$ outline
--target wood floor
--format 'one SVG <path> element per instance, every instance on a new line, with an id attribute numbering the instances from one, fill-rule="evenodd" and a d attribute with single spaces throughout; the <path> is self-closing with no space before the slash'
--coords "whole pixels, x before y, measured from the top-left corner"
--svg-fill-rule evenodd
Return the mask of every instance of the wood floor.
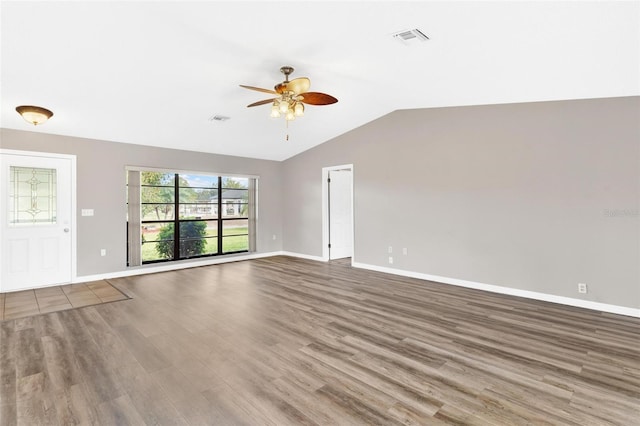
<path id="1" fill-rule="evenodd" d="M 488 293 L 356 269 L 340 262 L 328 264 L 284 257 L 262 259 L 112 280 L 108 280 L 133 299 L 1 322 L 0 342 L 0 424 L 188 425 L 248 425 L 473 424 L 638 425 L 640 417 L 640 323 L 638 319 Z"/>

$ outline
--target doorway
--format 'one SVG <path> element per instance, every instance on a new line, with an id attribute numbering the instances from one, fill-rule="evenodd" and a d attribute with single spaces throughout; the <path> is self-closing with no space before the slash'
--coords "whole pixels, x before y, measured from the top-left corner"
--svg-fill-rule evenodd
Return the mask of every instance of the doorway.
<path id="1" fill-rule="evenodd" d="M 353 258 L 353 243 L 354 239 L 353 212 L 353 165 L 343 165 L 323 168 L 323 258 L 329 260 L 349 258 Z"/>
<path id="2" fill-rule="evenodd" d="M 74 278 L 75 268 L 75 156 L 6 150 L 0 150 L 0 292 L 12 291 L 68 283 Z"/>

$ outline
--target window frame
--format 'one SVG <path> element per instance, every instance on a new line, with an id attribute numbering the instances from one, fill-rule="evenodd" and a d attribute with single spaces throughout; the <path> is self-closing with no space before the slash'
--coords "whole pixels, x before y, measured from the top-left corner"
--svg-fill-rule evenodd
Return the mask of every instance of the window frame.
<path id="1" fill-rule="evenodd" d="M 217 256 L 224 256 L 255 251 L 255 239 L 257 223 L 257 187 L 258 177 L 250 175 L 172 170 L 148 168 L 127 167 L 127 174 L 131 171 L 137 172 L 141 176 L 143 172 L 163 173 L 168 175 L 172 175 L 173 185 L 144 185 L 138 177 L 138 209 L 140 210 L 138 227 L 141 236 L 138 263 L 132 265 L 129 252 L 132 241 L 129 234 L 132 228 L 127 218 L 127 266 L 134 266 L 177 261 L 182 261 Z M 141 230 L 144 225 L 153 223 L 173 224 L 173 257 L 147 260 L 142 259 L 142 246 L 145 242 Z M 215 222 L 216 235 L 200 238 L 209 241 L 216 239 L 216 252 L 187 256 L 182 256 L 181 245 L 185 240 L 180 236 L 181 225 L 189 222 Z M 198 201 L 188 202 L 181 202 L 180 192 L 185 188 L 216 190 L 217 194 L 217 199 L 215 203 Z M 145 220 L 141 213 L 144 204 L 165 204 L 173 207 L 173 219 Z M 173 202 L 166 202 L 142 203 L 142 194 L 145 187 L 156 187 L 171 188 L 173 192 Z M 196 206 L 201 205 L 211 205 L 215 206 L 216 213 L 214 218 L 201 219 L 197 218 L 181 218 L 181 209 L 186 205 Z M 217 183 L 217 187 L 187 187 L 179 185 L 183 175 L 214 177 Z M 246 249 L 241 250 L 225 251 L 225 237 L 246 237 Z M 225 225 L 226 221 L 246 221 L 246 232 L 225 235 Z M 240 199 L 234 199 L 229 203 L 224 202 L 223 192 L 231 189 L 245 191 L 247 195 Z M 229 188 L 222 184 L 233 178 L 247 180 L 246 188 Z M 246 213 L 240 216 L 226 217 L 226 205 L 230 205 L 239 212 L 243 210 L 242 206 L 246 206 Z M 131 202 L 128 188 L 129 184 L 127 179 L 127 203 Z M 153 240 L 157 242 L 162 240 Z"/>

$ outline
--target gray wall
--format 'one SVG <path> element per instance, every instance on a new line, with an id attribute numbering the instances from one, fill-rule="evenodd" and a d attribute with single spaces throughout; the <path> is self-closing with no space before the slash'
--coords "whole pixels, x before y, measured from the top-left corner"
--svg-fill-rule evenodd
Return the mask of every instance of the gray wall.
<path id="1" fill-rule="evenodd" d="M 0 148 L 77 155 L 77 247 L 78 251 L 77 272 L 79 277 L 89 275 L 126 271 L 126 221 L 125 166 L 143 166 L 192 171 L 255 175 L 260 176 L 257 252 L 270 252 L 282 250 L 282 228 L 281 164 L 278 162 L 151 147 L 6 129 L 0 129 Z M 84 208 L 96 210 L 94 217 L 82 217 L 79 211 Z M 100 251 L 104 247 L 107 251 L 107 256 L 101 258 Z M 277 235 L 277 240 L 273 240 L 271 235 Z"/>
<path id="2" fill-rule="evenodd" d="M 483 283 L 634 308 L 640 307 L 640 106 L 640 97 L 397 111 L 283 162 L 284 250 L 316 256 L 322 256 L 321 168 L 348 163 L 354 163 L 355 262 Z M 395 247 L 394 265 L 388 265 L 387 246 Z M 589 294 L 577 294 L 578 282 L 588 283 Z M 408 248 L 408 256 L 398 254 L 403 246 Z"/>
<path id="3" fill-rule="evenodd" d="M 60 153 L 77 155 L 78 276 L 125 271 L 125 165 L 130 165 L 227 173 L 260 175 L 258 252 L 288 251 L 315 256 L 322 256 L 321 167 L 353 163 L 355 199 L 355 260 L 360 263 L 587 300 L 634 308 L 640 308 L 640 127 L 640 97 L 397 111 L 281 163 L 3 129 L 0 133 L 0 148 Z M 95 208 L 95 217 L 83 217 L 78 214 L 81 208 Z M 387 264 L 387 246 L 395 247 L 394 265 Z M 577 294 L 577 282 L 589 284 L 588 295 Z M 100 248 L 107 248 L 108 256 L 100 257 Z M 409 249 L 407 256 L 399 254 L 403 246 Z"/>

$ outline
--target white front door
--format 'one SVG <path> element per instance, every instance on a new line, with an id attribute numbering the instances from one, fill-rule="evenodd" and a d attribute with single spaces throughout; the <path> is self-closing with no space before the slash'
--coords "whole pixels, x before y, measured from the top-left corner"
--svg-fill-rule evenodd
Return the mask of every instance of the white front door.
<path id="1" fill-rule="evenodd" d="M 72 282 L 72 241 L 74 237 L 73 210 L 73 172 L 75 164 L 75 157 L 69 156 L 39 154 L 12 151 L 0 153 L 0 291 L 4 292 Z"/>
<path id="2" fill-rule="evenodd" d="M 336 259 L 352 257 L 353 249 L 352 197 L 352 171 L 347 169 L 342 170 L 329 170 L 329 242 L 330 246 L 329 251 L 329 259 Z"/>

